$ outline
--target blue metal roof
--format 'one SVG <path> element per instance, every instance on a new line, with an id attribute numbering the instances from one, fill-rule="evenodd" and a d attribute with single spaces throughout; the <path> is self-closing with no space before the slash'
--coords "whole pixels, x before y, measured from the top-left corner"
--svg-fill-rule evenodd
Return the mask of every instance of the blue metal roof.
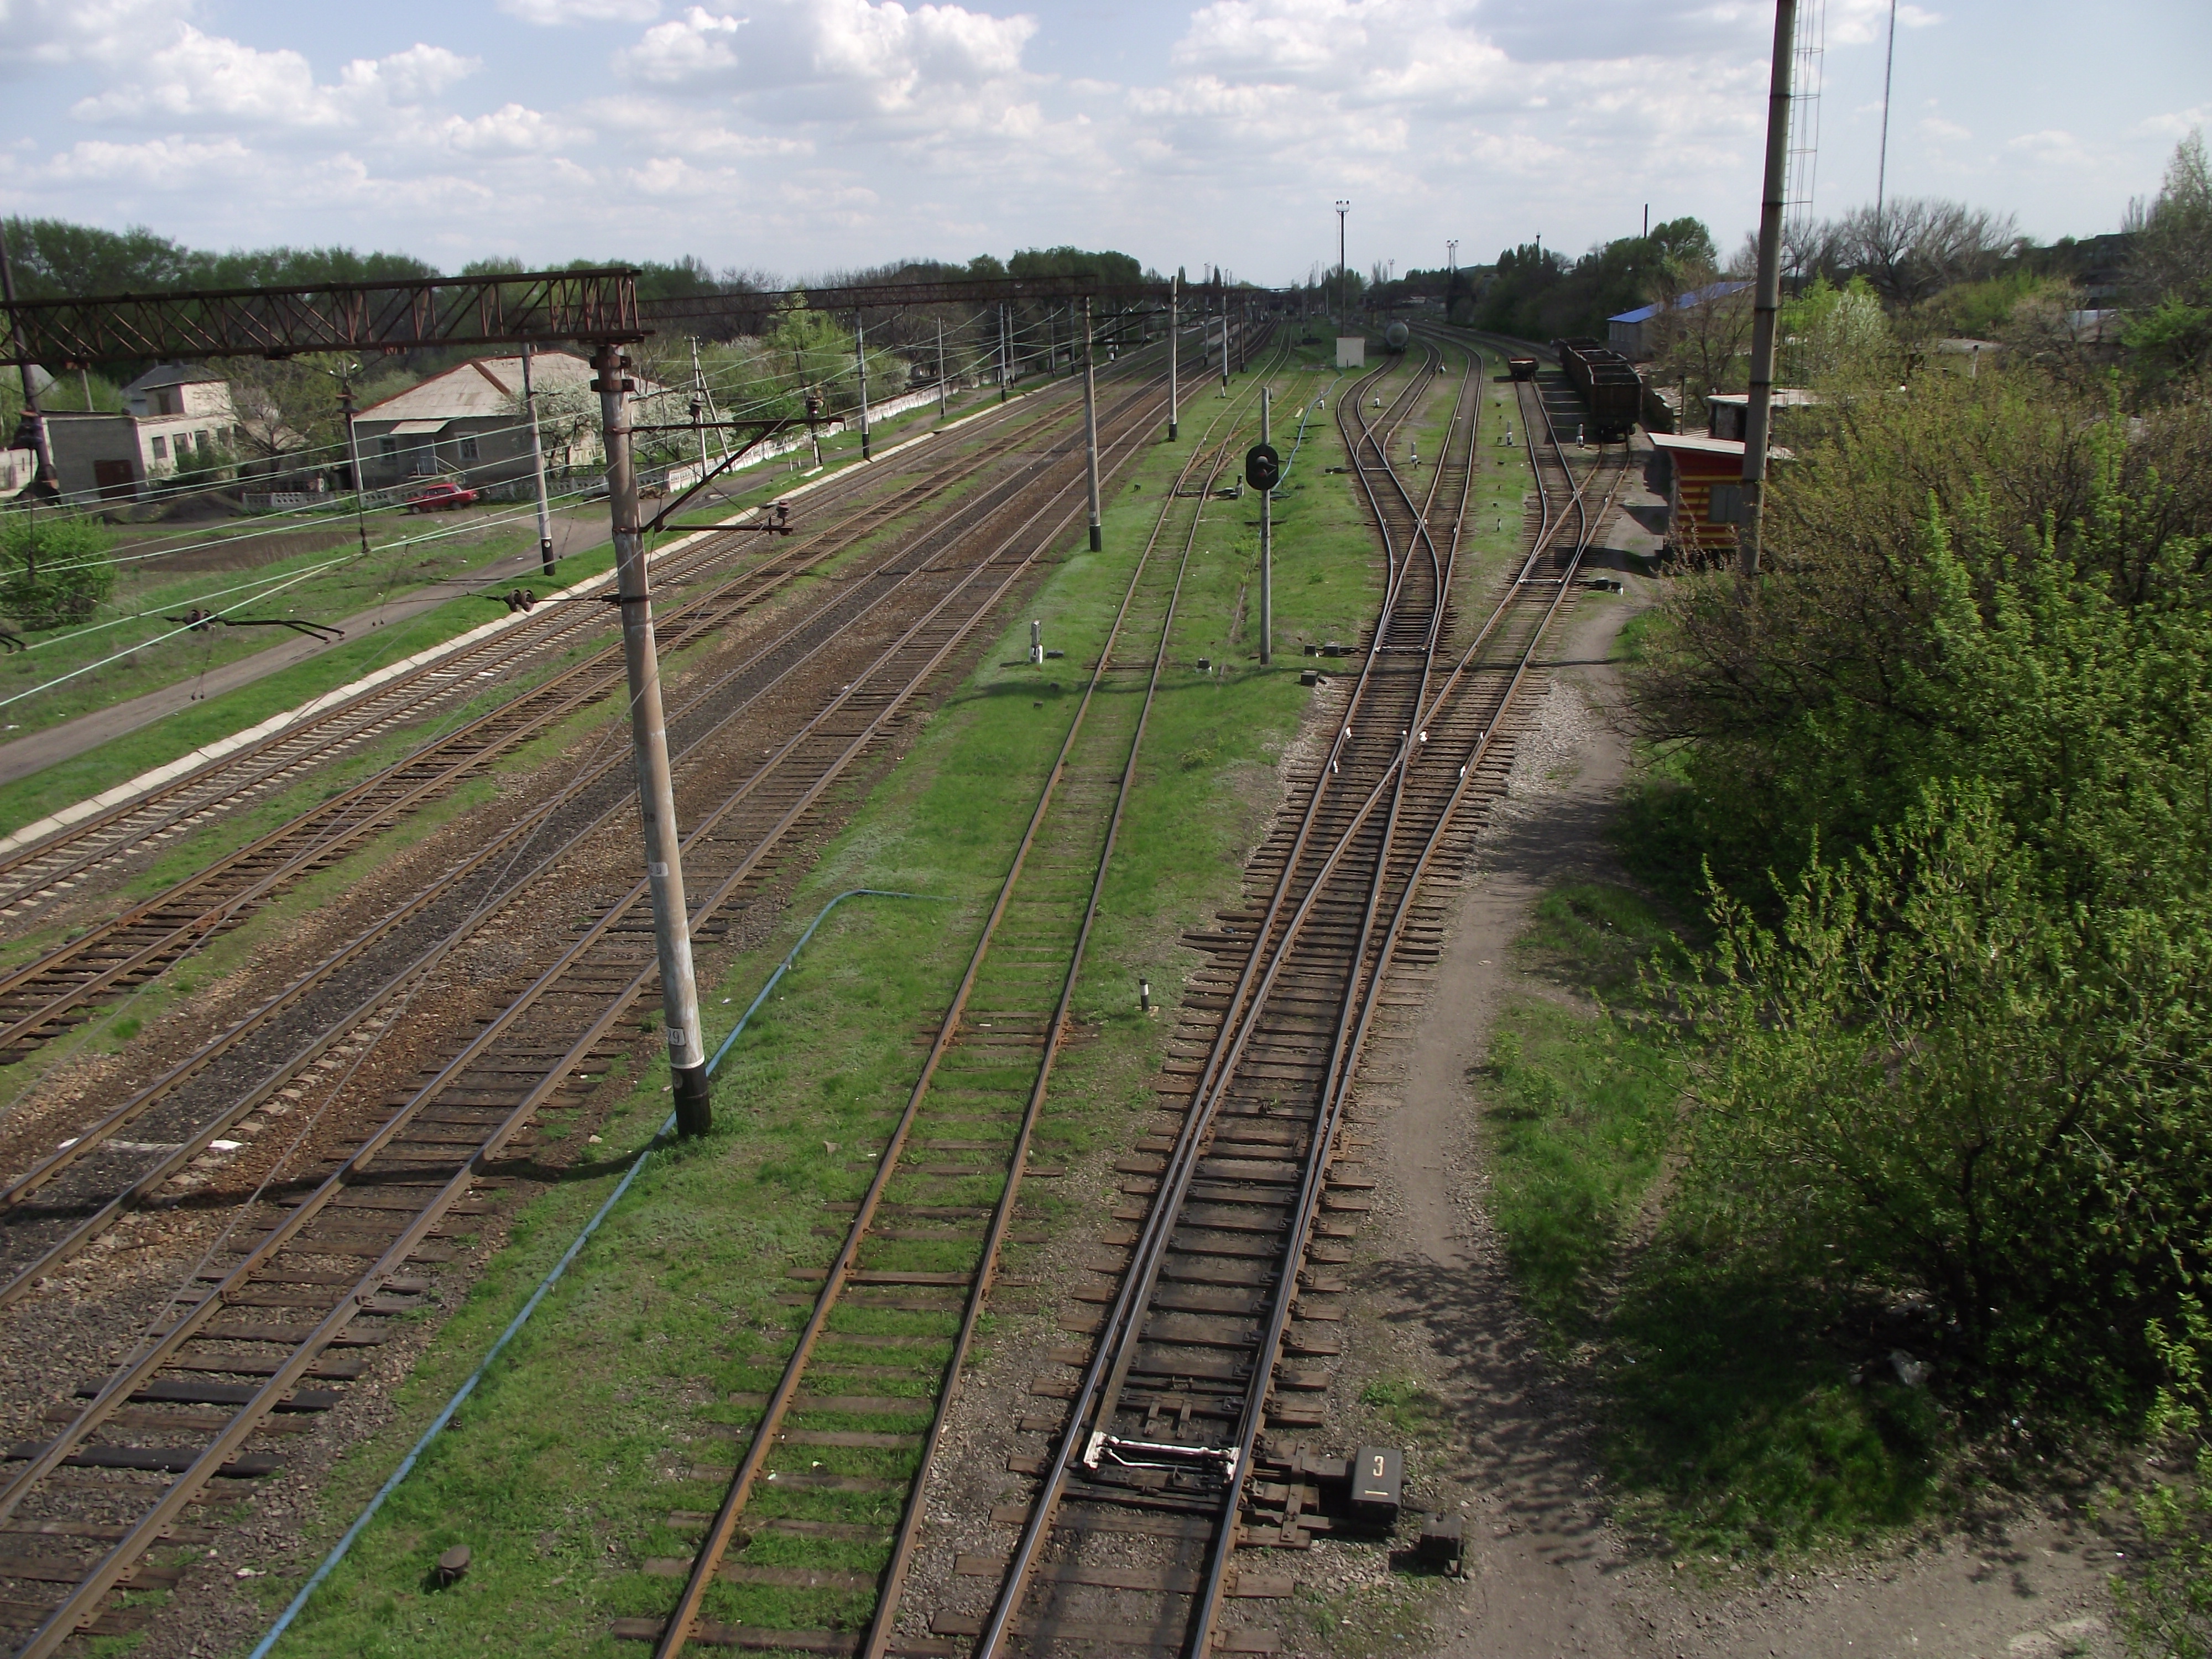
<path id="1" fill-rule="evenodd" d="M 1722 280 L 1677 295 L 1673 303 L 1676 308 L 1685 308 L 1748 288 L 1753 285 L 1747 281 Z M 1636 324 L 1648 320 L 1665 308 L 1659 302 L 1610 317 L 1609 322 Z"/>

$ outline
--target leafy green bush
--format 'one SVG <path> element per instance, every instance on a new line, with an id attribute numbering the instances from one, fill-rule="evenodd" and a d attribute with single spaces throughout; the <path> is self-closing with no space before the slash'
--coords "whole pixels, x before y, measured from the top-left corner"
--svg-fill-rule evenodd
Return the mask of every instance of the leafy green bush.
<path id="1" fill-rule="evenodd" d="M 0 529 L 0 612 L 29 629 L 55 628 L 90 617 L 112 592 L 116 580 L 115 567 L 107 556 L 109 535 L 95 520 L 27 509 L 9 514 Z"/>
<path id="2" fill-rule="evenodd" d="M 1960 1380 L 1955 1394 L 2007 1406 L 2036 1396 L 2121 1412 L 2147 1401 L 2159 1361 L 2140 1336 L 2152 1319 L 2172 1319 L 2208 1261 L 2212 1231 L 2212 936 L 2199 907 L 2053 904 L 2042 890 L 2038 860 L 2001 814 L 1993 790 L 1967 784 L 1930 788 L 1902 825 L 1844 862 L 1814 862 L 1790 893 L 1781 926 L 1770 933 L 1723 894 L 1714 905 L 1721 938 L 1704 978 L 1679 988 L 1692 1031 L 1692 1202 L 1723 1231 L 1802 1270 L 1926 1297 Z"/>
<path id="3" fill-rule="evenodd" d="M 2154 1322 L 2147 1335 L 2166 1371 L 2147 1423 L 2148 1437 L 2154 1443 L 2193 1454 L 2192 1481 L 2154 1485 L 2136 1499 L 2136 1514 L 2148 1547 L 2134 1573 L 2114 1585 L 2129 1653 L 2146 1659 L 2206 1659 L 2212 1655 L 2212 1440 L 2203 1355 L 2212 1351 L 2212 1330 L 2200 1304 L 2191 1300 L 2182 1310 L 2179 1334 L 2169 1334 L 2163 1322 Z"/>
<path id="4" fill-rule="evenodd" d="M 1668 835 L 1686 870 L 1707 869 L 1719 945 L 1704 973 L 1680 986 L 1695 1079 L 1682 1196 L 1708 1237 L 1783 1271 L 1933 1309 L 1944 1390 L 1959 1404 L 2134 1414 L 2148 1406 L 2163 1365 L 2144 1332 L 2157 1320 L 2169 1330 L 2212 1259 L 2212 488 L 2199 455 L 2204 413 L 2179 408 L 2132 424 L 2023 374 L 2000 385 L 1929 384 L 1835 410 L 1780 488 L 1774 569 L 1754 588 L 1694 578 L 1679 582 L 1632 672 L 1648 735 L 1661 738 L 1674 775 L 1672 817 L 1645 811 L 1643 830 Z"/>

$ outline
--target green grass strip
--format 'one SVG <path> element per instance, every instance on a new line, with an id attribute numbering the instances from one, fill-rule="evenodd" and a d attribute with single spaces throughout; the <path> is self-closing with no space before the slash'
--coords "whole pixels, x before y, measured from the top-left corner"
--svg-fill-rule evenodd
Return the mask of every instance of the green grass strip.
<path id="1" fill-rule="evenodd" d="M 353 1545 L 439 1434 L 446 1430 L 502 1351 L 527 1322 L 653 1157 L 674 1131 L 677 1118 L 672 1112 L 622 1178 L 449 1401 L 252 1651 L 249 1659 L 264 1659 L 316 1590 L 349 1553 Z M 867 889 L 850 889 L 838 894 L 817 914 L 708 1062 L 709 1077 L 828 915 L 849 898 L 866 896 L 945 902 L 939 896 Z"/>

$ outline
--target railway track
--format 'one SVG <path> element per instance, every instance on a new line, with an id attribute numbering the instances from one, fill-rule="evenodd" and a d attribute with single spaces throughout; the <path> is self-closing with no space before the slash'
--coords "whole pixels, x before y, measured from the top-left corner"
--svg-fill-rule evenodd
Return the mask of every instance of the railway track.
<path id="1" fill-rule="evenodd" d="M 344 858 L 372 836 L 436 800 L 513 750 L 622 688 L 623 650 L 617 641 L 487 714 L 437 738 L 144 902 L 121 909 L 64 945 L 0 975 L 0 1065 L 19 1059 L 81 1023 L 104 1004 L 161 975 L 208 939 L 239 925 L 297 881 Z M 1024 423 L 905 482 L 896 489 L 664 613 L 658 622 L 665 656 L 708 638 L 789 590 L 802 577 L 827 569 L 852 550 L 1035 439 L 1035 429 Z M 707 574 L 744 536 L 714 537 L 678 556 L 675 569 L 658 562 L 654 575 L 665 592 Z M 434 702 L 437 684 L 481 679 L 499 668 L 432 665 L 426 694 Z M 567 619 L 601 607 L 583 603 L 558 608 L 550 640 L 562 642 L 581 624 Z M 1150 380 L 1122 401 L 1150 394 Z M 216 807 L 193 807 L 194 821 Z"/>
<path id="2" fill-rule="evenodd" d="M 309 1108 L 343 1059 L 381 1027 L 377 1011 L 445 961 L 499 902 L 561 867 L 580 844 L 633 810 L 627 751 L 605 747 L 550 802 L 518 816 L 257 1006 L 144 1085 L 84 1124 L 0 1190 L 0 1308 L 14 1302 L 134 1206 L 204 1181 L 192 1168 L 213 1144 L 259 1113 Z M 1014 476 L 978 492 L 918 532 L 878 550 L 802 617 L 708 684 L 689 691 L 668 725 L 680 769 L 789 691 L 796 682 L 878 629 L 898 626 L 902 610 L 928 588 L 933 564 L 1018 496 L 1024 479 Z M 1109 407 L 1109 423 L 1143 419 L 1150 384 Z"/>
<path id="3" fill-rule="evenodd" d="M 1447 637 L 1448 599 L 1478 425 L 1471 373 L 1459 391 L 1445 460 L 1419 503 L 1390 465 L 1385 437 L 1360 417 L 1344 432 L 1390 560 L 1390 586 L 1340 730 L 1300 804 L 1254 861 L 1255 904 L 1224 920 L 1183 1034 L 1206 1054 L 1166 1091 L 1175 1105 L 1123 1170 L 1122 1228 L 1061 1327 L 1090 1334 L 1032 1393 L 1061 1406 L 1020 1425 L 1042 1449 L 1015 1453 L 1011 1470 L 1035 1477 L 1029 1499 L 991 1512 L 1010 1544 L 964 1554 L 902 1622 L 977 1658 L 1079 1647 L 1188 1654 L 1275 1651 L 1283 1639 L 1259 1607 L 1291 1590 L 1288 1574 L 1255 1565 L 1239 1546 L 1298 1548 L 1344 1518 L 1340 1497 L 1363 1474 L 1304 1444 L 1340 1344 L 1341 1296 L 1367 1182 L 1344 1127 L 1352 1085 L 1389 975 L 1437 952 L 1443 916 L 1420 892 L 1425 877 L 1466 842 L 1465 802 L 1496 774 L 1498 745 L 1612 496 L 1589 500 L 1605 459 L 1578 481 L 1555 434 L 1537 480 L 1545 507 L 1528 555 L 1488 617 L 1456 648 Z"/>
<path id="4" fill-rule="evenodd" d="M 551 663 L 609 633 L 612 623 L 592 592 L 580 601 L 546 605 L 505 629 L 422 665 L 156 787 L 0 856 L 0 930 L 20 934 L 59 897 L 253 802 L 269 799 L 389 733 L 462 708 L 488 689 Z M 890 463 L 890 489 L 883 470 L 854 468 L 833 476 L 811 493 L 810 508 L 834 515 L 820 528 L 789 537 L 772 557 L 758 561 L 743 594 L 710 593 L 662 616 L 662 631 L 681 641 L 726 622 L 736 608 L 757 605 L 1028 441 L 1036 429 L 1035 406 L 986 412 L 983 445 L 940 459 L 941 446 L 921 446 Z M 422 744 L 404 759 L 324 805 L 325 815 L 404 812 L 410 793 L 488 763 L 581 702 L 605 696 L 621 677 L 618 645 L 561 671 L 520 697 Z M 764 538 L 756 529 L 693 536 L 653 556 L 653 580 L 664 595 L 713 575 Z M 241 883 L 276 866 L 305 826 L 294 823 L 225 860 Z M 23 1050 L 23 1036 L 8 1035 L 29 1005 L 0 978 L 0 1064 Z M 146 931 L 167 893 L 109 922 L 118 938 Z M 104 961 L 98 941 L 73 941 L 77 961 Z M 1069 417 L 1073 397 L 1062 393 L 1046 420 Z M 611 592 L 611 575 L 592 585 Z"/>
<path id="5" fill-rule="evenodd" d="M 776 1381 L 757 1399 L 744 1450 L 715 1513 L 695 1517 L 703 1539 L 690 1559 L 647 1562 L 647 1570 L 684 1579 L 670 1615 L 618 1621 L 615 1635 L 653 1643 L 657 1659 L 693 1645 L 788 1645 L 814 1654 L 854 1650 L 852 1635 L 830 1628 L 774 1635 L 746 1622 L 747 1593 L 818 1590 L 872 1593 L 880 1607 L 896 1603 L 909 1568 L 921 1517 L 920 1491 L 1018 1212 L 1038 1116 L 1070 1029 L 1072 1004 L 1167 656 L 1180 596 L 1212 486 L 1237 459 L 1238 430 L 1256 415 L 1253 392 L 1212 419 L 1166 496 L 984 927 L 866 1193 L 853 1205 L 840 1249 L 826 1269 L 799 1271 L 822 1283 L 788 1349 L 754 1358 Z M 896 1491 L 903 1484 L 903 1510 L 894 1528 L 781 1513 L 792 1491 Z M 888 1461 L 905 1471 L 903 1480 L 817 1472 L 842 1455 L 875 1468 Z M 884 1557 L 881 1567 L 856 1572 L 848 1566 L 855 1546 Z M 910 1334 L 882 1334 L 884 1316 L 909 1315 Z M 774 1481 L 764 1516 L 755 1500 Z M 758 1539 L 767 1560 L 747 1559 Z"/>
<path id="6" fill-rule="evenodd" d="M 268 1158 L 240 1177 L 259 1184 L 233 1210 L 201 1267 L 104 1382 L 85 1383 L 58 1434 L 11 1449 L 18 1465 L 0 1486 L 0 1551 L 33 1540 L 47 1553 L 0 1554 L 0 1618 L 24 1631 L 21 1656 L 51 1654 L 80 1630 L 120 1629 L 131 1615 L 108 1605 L 115 1590 L 161 1581 L 146 1553 L 164 1542 L 211 1481 L 250 1479 L 275 1467 L 285 1421 L 328 1409 L 362 1369 L 355 1350 L 387 1340 L 391 1320 L 417 1307 L 426 1281 L 403 1270 L 446 1254 L 435 1239 L 520 1164 L 536 1113 L 581 1092 L 585 1079 L 637 1043 L 636 1005 L 655 980 L 647 889 L 625 878 L 622 890 L 485 1023 L 450 1014 L 437 1059 L 398 1100 L 352 1103 L 374 1127 L 362 1135 L 335 1116 L 319 1138 L 299 1137 L 308 1154 L 333 1141 L 343 1152 L 295 1170 Z M 998 508 L 971 551 L 914 561 L 921 584 L 884 638 L 861 640 L 868 659 L 838 663 L 842 684 L 707 811 L 684 812 L 694 936 L 710 933 L 774 875 L 774 860 L 855 766 L 898 732 L 914 701 L 1044 559 L 1082 509 L 1080 464 L 1054 469 Z M 1120 405 L 1101 446 L 1109 469 L 1125 463 L 1153 429 L 1158 407 L 1143 393 Z M 407 994 L 353 1028 L 334 1059 L 340 1072 L 362 1064 L 361 1049 L 389 1041 L 398 1012 L 431 1012 Z"/>

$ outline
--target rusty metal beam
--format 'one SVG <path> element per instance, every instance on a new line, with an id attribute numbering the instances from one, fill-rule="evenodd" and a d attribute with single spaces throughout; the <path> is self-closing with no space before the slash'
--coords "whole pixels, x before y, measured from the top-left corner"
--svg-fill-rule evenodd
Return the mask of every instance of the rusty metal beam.
<path id="1" fill-rule="evenodd" d="M 1081 276 L 962 279 L 686 295 L 640 303 L 634 270 L 618 267 L 568 271 L 411 279 L 276 289 L 244 289 L 26 301 L 4 307 L 14 327 L 0 343 L 0 364 L 37 362 L 55 369 L 116 362 L 249 356 L 280 357 L 314 352 L 391 353 L 418 347 L 629 343 L 665 328 L 719 321 L 757 332 L 787 307 L 834 312 L 1090 300 L 1139 308 L 1166 306 L 1171 289 L 1167 283 L 1108 283 Z"/>
<path id="2" fill-rule="evenodd" d="M 313 352 L 393 352 L 421 346 L 472 346 L 568 341 L 591 343 L 636 341 L 647 331 L 639 319 L 635 270 L 611 268 L 557 272 L 426 278 L 276 289 L 244 289 L 20 301 L 8 307 L 15 328 L 0 347 L 0 362 L 38 362 L 53 369 L 116 361 L 246 356 L 280 357 Z"/>
<path id="3" fill-rule="evenodd" d="M 805 288 L 785 291 L 690 295 L 652 301 L 641 308 L 648 325 L 774 313 L 787 308 L 831 312 L 886 309 L 920 306 L 981 306 L 1006 303 L 1060 301 L 1088 295 L 1097 299 L 1166 299 L 1167 283 L 1106 283 L 1075 275 L 1045 277 L 955 279 Z"/>

